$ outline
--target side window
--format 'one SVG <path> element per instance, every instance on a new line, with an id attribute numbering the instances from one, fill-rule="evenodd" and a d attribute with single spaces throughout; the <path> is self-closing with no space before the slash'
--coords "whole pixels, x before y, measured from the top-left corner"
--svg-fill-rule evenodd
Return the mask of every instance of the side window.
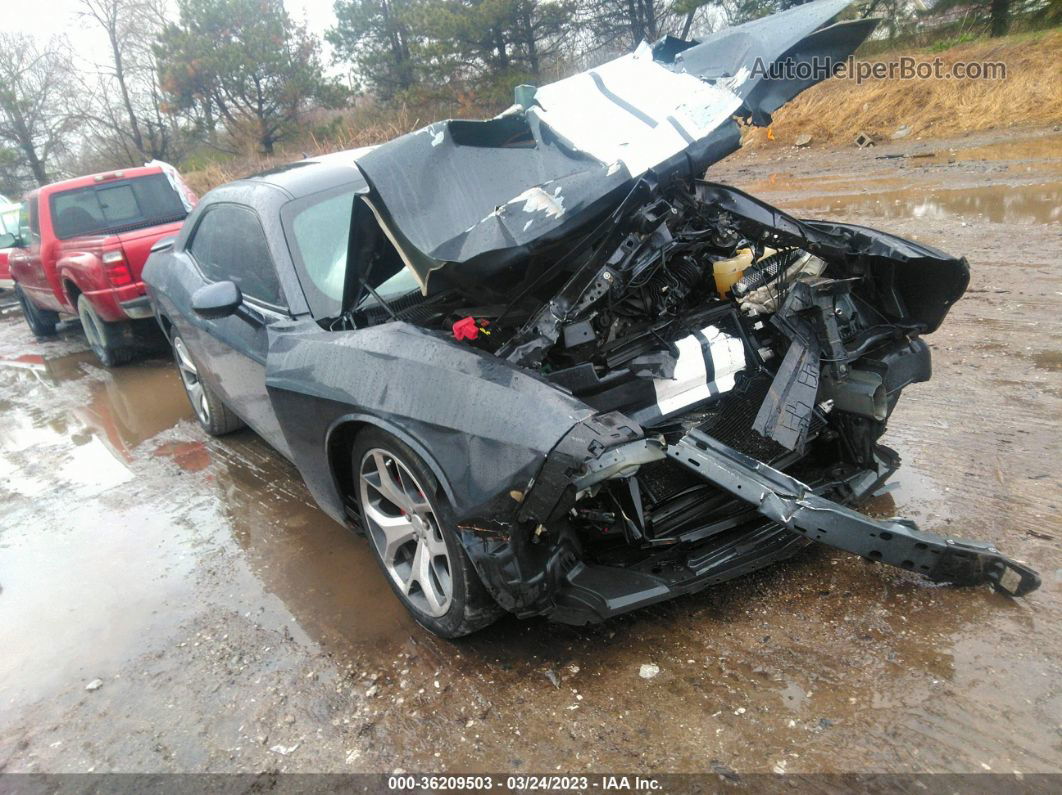
<path id="1" fill-rule="evenodd" d="M 189 249 L 204 276 L 211 281 L 231 280 L 237 284 L 246 296 L 276 306 L 284 306 L 278 279 L 263 230 L 255 213 L 247 208 L 236 205 L 220 204 L 207 210 L 195 230 Z"/>

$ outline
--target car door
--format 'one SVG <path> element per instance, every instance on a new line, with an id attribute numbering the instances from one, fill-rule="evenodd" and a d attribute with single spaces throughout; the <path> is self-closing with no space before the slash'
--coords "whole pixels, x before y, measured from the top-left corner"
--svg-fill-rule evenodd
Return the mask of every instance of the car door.
<path id="1" fill-rule="evenodd" d="M 31 194 L 21 203 L 19 218 L 19 232 L 24 247 L 12 250 L 9 261 L 13 277 L 33 303 L 43 308 L 55 310 L 67 309 L 60 305 L 48 276 L 43 259 L 42 242 L 37 194 Z"/>
<path id="2" fill-rule="evenodd" d="M 187 343 L 226 404 L 260 435 L 283 454 L 289 456 L 288 446 L 281 431 L 265 388 L 265 373 L 268 327 L 272 324 L 290 318 L 265 233 L 256 212 L 250 207 L 234 203 L 218 203 L 208 207 L 199 220 L 185 249 L 206 283 L 232 281 L 240 287 L 250 318 L 243 314 L 217 319 L 208 319 L 196 315 L 191 319 L 196 330 Z"/>

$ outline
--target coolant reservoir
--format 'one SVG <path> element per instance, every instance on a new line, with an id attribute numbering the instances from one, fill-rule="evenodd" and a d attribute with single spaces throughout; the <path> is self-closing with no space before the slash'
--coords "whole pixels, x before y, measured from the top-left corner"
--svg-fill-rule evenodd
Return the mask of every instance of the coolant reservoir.
<path id="1" fill-rule="evenodd" d="M 717 261 L 713 264 L 713 273 L 718 294 L 723 297 L 729 294 L 732 286 L 742 278 L 744 272 L 752 263 L 753 253 L 751 248 L 746 247 L 738 250 L 733 258 Z M 762 257 L 768 257 L 775 253 L 774 249 L 766 248 Z"/>

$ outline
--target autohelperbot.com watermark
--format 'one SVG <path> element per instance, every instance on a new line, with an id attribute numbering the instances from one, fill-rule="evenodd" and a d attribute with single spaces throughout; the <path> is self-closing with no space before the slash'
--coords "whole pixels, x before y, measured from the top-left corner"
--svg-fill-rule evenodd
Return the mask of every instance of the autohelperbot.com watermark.
<path id="1" fill-rule="evenodd" d="M 852 56 L 840 60 L 827 57 L 814 56 L 809 58 L 797 59 L 790 58 L 766 63 L 760 58 L 756 59 L 751 70 L 751 77 L 772 80 L 819 82 L 830 77 L 853 80 L 858 84 L 872 80 L 1005 80 L 1007 76 L 1007 65 L 998 61 L 957 61 L 947 62 L 938 56 L 930 60 L 916 58 L 912 56 L 899 56 L 891 60 L 871 61 L 857 60 Z"/>

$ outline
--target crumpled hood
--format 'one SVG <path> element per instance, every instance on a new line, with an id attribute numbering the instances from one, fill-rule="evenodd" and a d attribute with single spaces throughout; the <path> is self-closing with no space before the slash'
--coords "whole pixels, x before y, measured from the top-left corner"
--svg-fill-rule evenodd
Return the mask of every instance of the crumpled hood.
<path id="1" fill-rule="evenodd" d="M 477 270 L 488 261 L 491 269 L 526 260 L 527 255 L 613 208 L 630 189 L 633 181 L 645 174 L 696 176 L 741 145 L 737 116 L 761 125 L 770 123 L 770 113 L 821 78 L 817 75 L 804 80 L 768 79 L 765 70 L 778 61 L 808 62 L 815 58 L 844 59 L 870 34 L 877 20 L 862 20 L 822 27 L 852 0 L 818 0 L 792 9 L 719 32 L 698 43 L 667 38 L 598 67 L 537 89 L 533 103 L 488 121 L 449 121 L 437 123 L 378 147 L 357 161 L 370 187 L 370 199 L 379 218 L 426 292 L 430 273 L 445 266 Z M 358 207 L 353 224 L 369 209 Z"/>

